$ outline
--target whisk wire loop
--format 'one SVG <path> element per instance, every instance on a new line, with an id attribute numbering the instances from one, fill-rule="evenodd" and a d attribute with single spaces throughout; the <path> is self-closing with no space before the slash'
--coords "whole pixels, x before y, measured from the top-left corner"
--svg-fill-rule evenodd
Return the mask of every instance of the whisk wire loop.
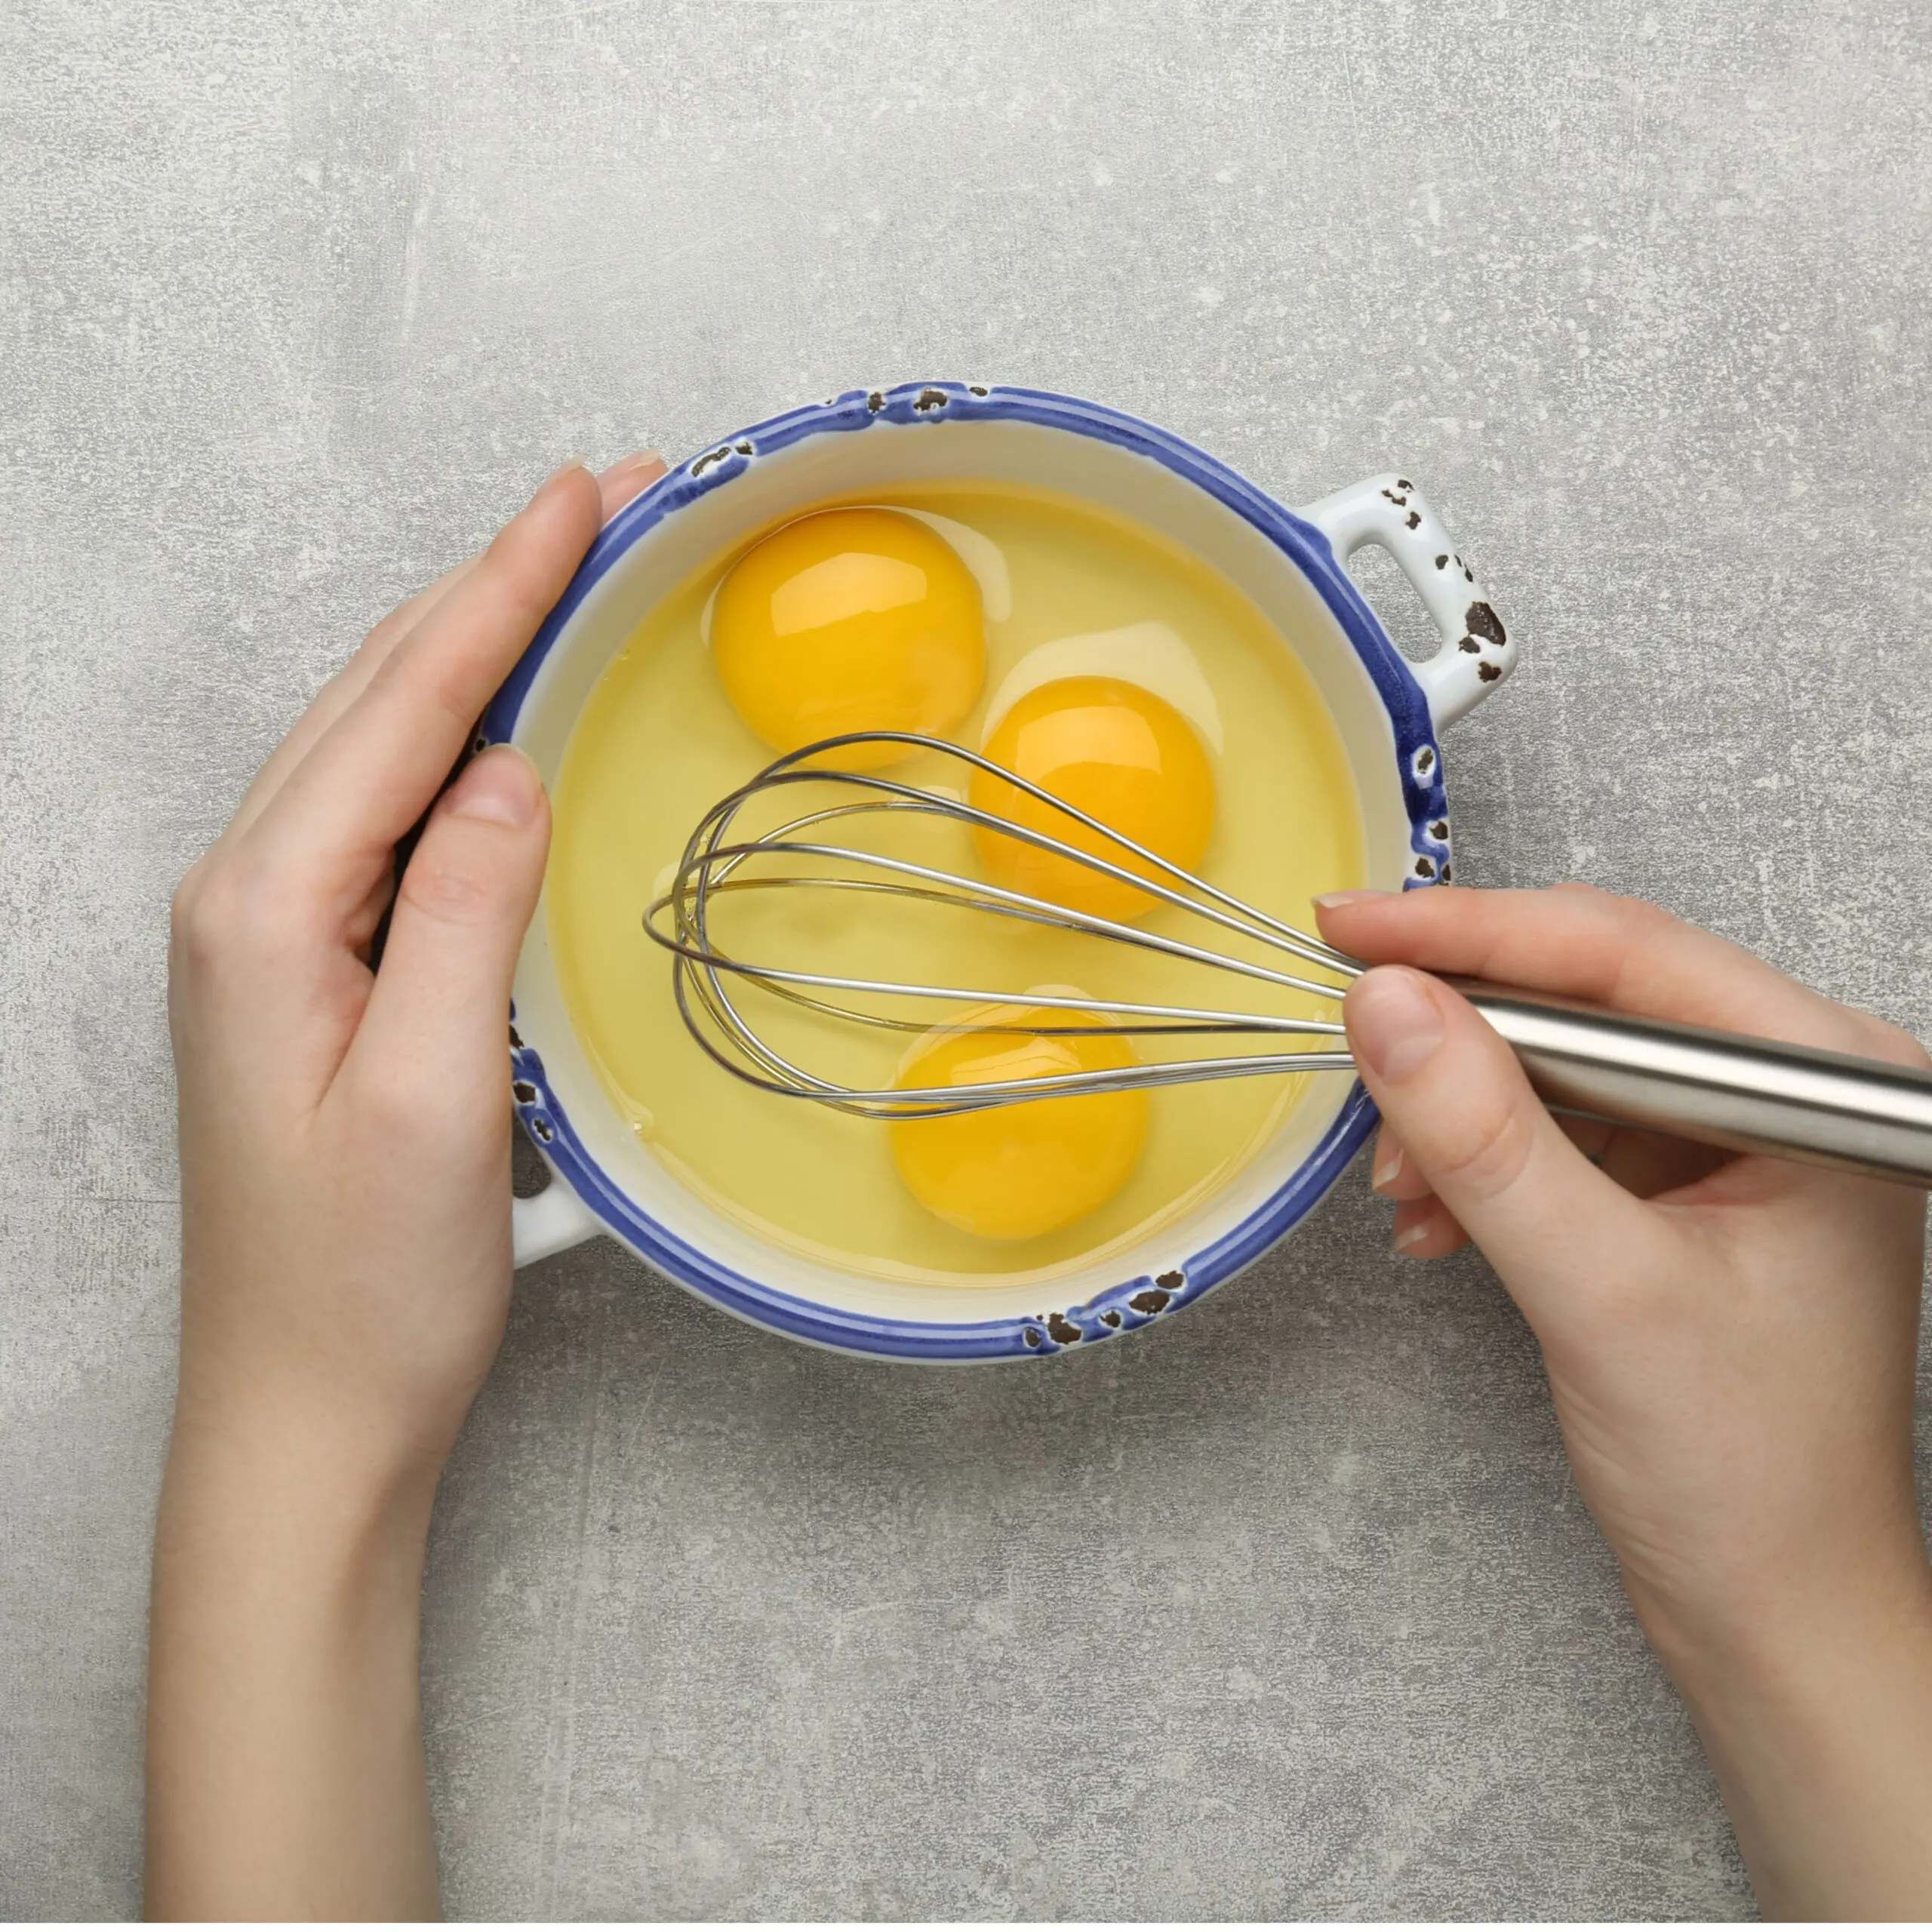
<path id="1" fill-rule="evenodd" d="M 932 1014 L 915 1019 L 820 995 L 975 1008 L 975 1030 L 1030 1035 L 1254 1035 L 1337 1040 L 1345 1032 L 1340 1021 L 1152 1001 L 1104 1001 L 1073 990 L 986 989 L 817 971 L 774 961 L 742 958 L 715 937 L 712 917 L 719 900 L 777 891 L 885 897 L 986 915 L 1118 944 L 1305 995 L 1338 1001 L 1344 988 L 891 853 L 804 836 L 839 821 L 934 817 L 1021 841 L 1275 953 L 1348 980 L 1362 967 L 1318 939 L 1217 888 L 1049 792 L 964 747 L 913 734 L 871 731 L 826 740 L 780 758 L 713 805 L 694 828 L 676 868 L 643 915 L 646 932 L 672 956 L 674 996 L 687 1030 L 714 1063 L 755 1088 L 866 1118 L 894 1119 L 968 1112 L 1033 1100 L 1262 1075 L 1349 1069 L 1352 1063 L 1342 1048 L 1134 1061 L 1119 1069 L 1076 1070 L 953 1087 L 862 1088 L 826 1078 L 791 1060 L 749 1019 L 731 989 L 731 981 L 831 1020 L 903 1032 L 932 1033 Z M 842 749 L 884 743 L 934 753 L 994 775 L 1164 875 L 1171 884 L 968 803 L 950 792 L 823 763 Z M 798 814 L 754 836 L 734 835 L 740 814 L 784 788 L 799 785 L 861 793 Z M 773 861 L 850 868 L 848 872 L 763 869 Z"/>

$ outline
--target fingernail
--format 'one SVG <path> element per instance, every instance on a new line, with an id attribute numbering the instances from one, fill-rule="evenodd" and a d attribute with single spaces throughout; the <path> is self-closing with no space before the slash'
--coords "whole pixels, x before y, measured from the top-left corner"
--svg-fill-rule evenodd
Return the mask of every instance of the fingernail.
<path id="1" fill-rule="evenodd" d="M 1350 1044 L 1357 1059 L 1371 1072 L 1389 1081 L 1400 1081 L 1414 1075 L 1434 1053 L 1444 1037 L 1445 1023 L 1423 977 L 1402 968 L 1379 968 L 1363 976 L 1348 992 L 1344 1010 Z"/>
<path id="2" fill-rule="evenodd" d="M 1393 1235 L 1392 1244 L 1392 1251 L 1398 1254 L 1405 1254 L 1426 1239 L 1429 1232 L 1428 1223 L 1425 1221 L 1398 1227 Z"/>
<path id="3" fill-rule="evenodd" d="M 544 487 L 547 487 L 574 470 L 583 470 L 589 474 L 588 454 L 579 454 L 572 456 L 556 468 L 545 481 Z"/>
<path id="4" fill-rule="evenodd" d="M 505 745 L 496 747 L 474 760 L 450 792 L 447 810 L 453 815 L 494 822 L 518 829 L 526 828 L 536 817 L 543 795 L 543 786 L 534 764 L 518 747 Z"/>
<path id="5" fill-rule="evenodd" d="M 608 482 L 632 474 L 641 469 L 652 468 L 662 471 L 668 467 L 664 457 L 654 448 L 645 448 L 632 453 L 614 462 L 598 473 L 600 481 Z"/>
<path id="6" fill-rule="evenodd" d="M 1395 897 L 1398 895 L 1384 891 L 1371 888 L 1358 888 L 1338 891 L 1316 896 L 1312 903 L 1315 906 L 1327 909 L 1366 900 Z"/>
<path id="7" fill-rule="evenodd" d="M 1403 1153 L 1398 1149 L 1374 1170 L 1372 1176 L 1372 1189 L 1378 1192 L 1392 1183 L 1401 1176 L 1403 1164 Z"/>

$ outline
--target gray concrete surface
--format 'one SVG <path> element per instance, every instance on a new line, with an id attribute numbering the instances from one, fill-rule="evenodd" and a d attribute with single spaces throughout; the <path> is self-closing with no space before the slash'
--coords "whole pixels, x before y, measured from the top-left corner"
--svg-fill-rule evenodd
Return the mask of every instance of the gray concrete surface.
<path id="1" fill-rule="evenodd" d="M 0 14 L 0 1915 L 91 1917 L 136 1907 L 146 1547 L 171 1392 L 177 1212 L 162 992 L 165 899 L 272 742 L 370 620 L 483 537 L 557 460 L 655 441 L 673 452 L 829 387 L 942 373 L 1023 380 L 1106 398 L 1189 434 L 1293 501 L 1398 463 L 1429 490 L 1531 647 L 1523 673 L 1453 744 L 1460 861 L 1478 882 L 1583 876 L 1661 898 L 1832 990 L 1932 1033 L 1927 829 L 1932 12 L 1910 0 L 960 0 L 158 1 L 13 0 Z M 1531 1342 L 1482 1265 L 1398 1266 L 1358 1173 L 1287 1248 L 1171 1328 L 1051 1367 L 946 1375 L 835 1361 L 735 1326 L 601 1244 L 537 1268 L 445 1487 L 427 1589 L 429 1742 L 450 1909 L 470 1916 L 1734 1915 L 1751 1906 L 1714 1786 L 1570 1484 Z"/>

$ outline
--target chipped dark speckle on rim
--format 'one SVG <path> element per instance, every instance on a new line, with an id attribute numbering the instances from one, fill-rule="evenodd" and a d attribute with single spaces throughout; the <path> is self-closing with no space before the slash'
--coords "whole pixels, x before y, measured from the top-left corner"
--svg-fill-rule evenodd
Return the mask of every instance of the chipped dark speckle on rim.
<path id="1" fill-rule="evenodd" d="M 607 525 L 485 717 L 481 740 L 518 743 L 553 783 L 580 707 L 643 614 L 706 559 L 775 518 L 844 492 L 956 476 L 1045 486 L 1138 519 L 1184 544 L 1251 598 L 1297 648 L 1337 728 L 1358 791 L 1371 884 L 1409 888 L 1451 877 L 1450 823 L 1438 733 L 1488 695 L 1515 666 L 1515 648 L 1468 565 L 1405 473 L 1376 476 L 1293 512 L 1182 438 L 1105 406 L 1035 389 L 971 383 L 928 382 L 851 391 L 721 438 L 668 473 Z M 1321 1074 L 1271 1143 L 1214 1197 L 1127 1255 L 1009 1284 L 937 1287 L 862 1278 L 765 1241 L 700 1200 L 641 1146 L 604 1091 L 568 1022 L 540 914 L 519 960 L 510 1035 L 513 1103 L 552 1173 L 546 1192 L 514 1204 L 518 1266 L 606 1232 L 693 1293 L 763 1328 L 820 1346 L 884 1360 L 963 1363 L 1051 1355 L 1165 1320 L 1236 1273 L 1291 1230 L 1332 1186 L 1374 1128 L 1373 1105 L 1346 1074 Z M 1350 552 L 1373 542 L 1392 554 L 1442 635 L 1436 655 L 1414 664 L 1402 658 L 1342 566 Z"/>

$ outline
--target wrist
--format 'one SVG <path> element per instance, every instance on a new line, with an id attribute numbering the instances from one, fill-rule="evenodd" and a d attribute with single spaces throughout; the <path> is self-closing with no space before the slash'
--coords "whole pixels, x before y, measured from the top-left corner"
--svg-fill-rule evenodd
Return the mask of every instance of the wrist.
<path id="1" fill-rule="evenodd" d="M 1709 1755 L 1766 1916 L 1800 1918 L 1921 1917 L 1932 1908 L 1932 1768 L 1924 1743 L 1932 1731 L 1932 1575 L 1918 1547 L 1910 1564 L 1839 1577 L 1835 1589 L 1766 1605 L 1760 1617 L 1738 1623 L 1720 1641 L 1707 1632 L 1695 1642 L 1654 1642 L 1682 1694 Z"/>
<path id="2" fill-rule="evenodd" d="M 246 1391 L 198 1384 L 183 1368 L 166 1472 L 165 1519 L 193 1523 L 198 1537 L 243 1538 L 252 1549 L 312 1579 L 318 1571 L 337 1574 L 348 1584 L 387 1572 L 398 1557 L 419 1565 L 443 1459 L 441 1451 L 306 1388 L 261 1383 Z"/>
<path id="3" fill-rule="evenodd" d="M 175 1434 L 196 1442 L 270 1457 L 285 1475 L 323 1481 L 333 1475 L 338 1488 L 382 1498 L 434 1488 L 488 1365 L 439 1362 L 437 1341 L 400 1324 L 372 1322 L 352 1306 L 343 1308 L 331 1282 L 298 1279 L 280 1296 L 267 1297 L 246 1277 L 215 1284 L 191 1280 L 184 1287 Z"/>
<path id="4" fill-rule="evenodd" d="M 1770 1576 L 1726 1578 L 1721 1586 L 1692 1592 L 1661 1590 L 1624 1566 L 1625 1586 L 1648 1641 L 1686 1697 L 1695 1703 L 1757 1695 L 1773 1687 L 1800 1684 L 1826 1660 L 1886 1651 L 1900 1644 L 1932 1641 L 1932 1566 L 1915 1519 L 1831 1552 L 1780 1562 Z"/>

